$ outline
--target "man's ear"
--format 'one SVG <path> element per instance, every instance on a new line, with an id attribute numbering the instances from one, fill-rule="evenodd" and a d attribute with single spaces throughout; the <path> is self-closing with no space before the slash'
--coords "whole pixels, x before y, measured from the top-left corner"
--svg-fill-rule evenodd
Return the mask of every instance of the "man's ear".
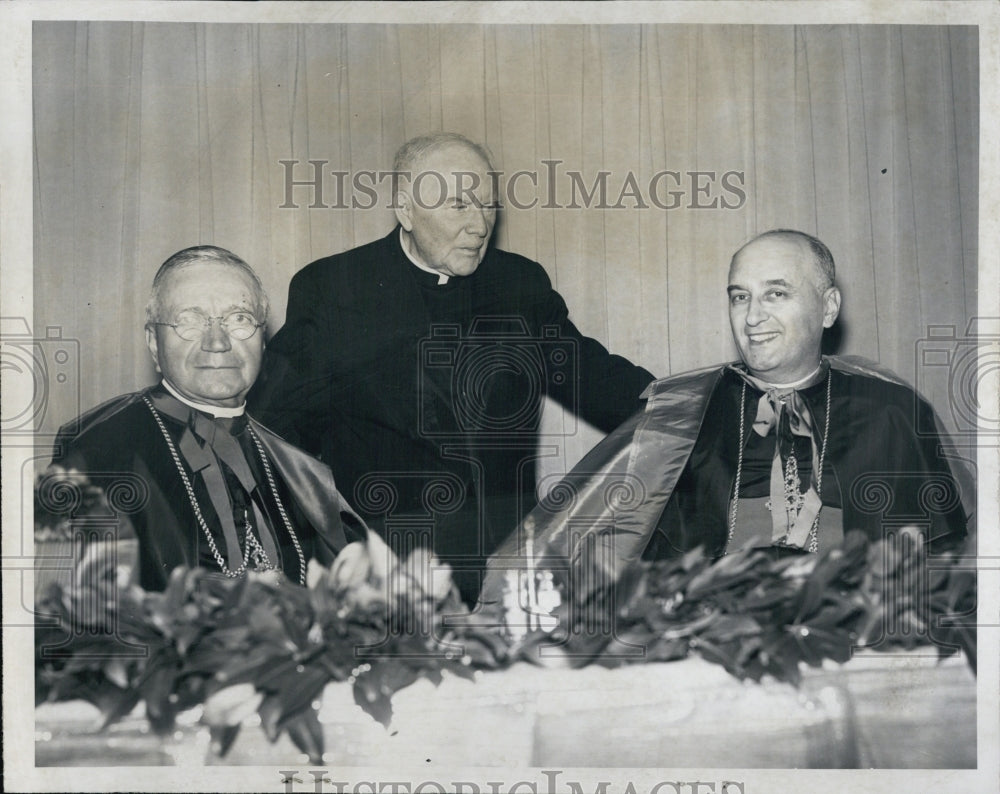
<path id="1" fill-rule="evenodd" d="M 153 359 L 155 368 L 158 373 L 162 373 L 158 360 L 158 344 L 154 327 L 148 325 L 145 327 L 146 345 Z"/>
<path id="2" fill-rule="evenodd" d="M 824 314 L 823 327 L 828 328 L 832 326 L 839 315 L 841 304 L 841 291 L 835 286 L 828 288 L 824 293 Z"/>
<path id="3" fill-rule="evenodd" d="M 394 210 L 397 220 L 404 230 L 409 233 L 413 229 L 412 212 L 412 198 L 407 192 L 401 189 L 397 192 Z"/>

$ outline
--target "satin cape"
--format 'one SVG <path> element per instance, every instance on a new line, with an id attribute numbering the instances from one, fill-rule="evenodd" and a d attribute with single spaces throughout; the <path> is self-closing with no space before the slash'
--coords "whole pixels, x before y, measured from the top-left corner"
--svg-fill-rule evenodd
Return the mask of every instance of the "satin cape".
<path id="1" fill-rule="evenodd" d="M 716 366 L 657 380 L 645 390 L 646 406 L 602 440 L 545 496 L 490 559 L 480 600 L 485 603 L 501 599 L 506 572 L 543 565 L 551 569 L 577 568 L 601 579 L 588 585 L 594 588 L 616 581 L 623 571 L 643 555 L 687 464 L 703 426 L 710 399 L 727 369 Z M 888 370 L 861 357 L 825 357 L 833 370 L 901 386 L 913 395 L 909 386 Z M 973 514 L 975 494 L 974 479 L 961 464 L 959 456 L 948 456 L 948 464 L 961 492 L 962 524 Z M 946 446 L 948 437 L 935 414 L 934 419 L 940 442 Z M 585 555 L 587 566 L 579 567 Z"/>

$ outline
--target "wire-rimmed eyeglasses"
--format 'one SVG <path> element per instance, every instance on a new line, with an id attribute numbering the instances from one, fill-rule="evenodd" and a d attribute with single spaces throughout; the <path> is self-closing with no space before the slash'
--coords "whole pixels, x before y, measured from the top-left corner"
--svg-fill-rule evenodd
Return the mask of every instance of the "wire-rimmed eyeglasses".
<path id="1" fill-rule="evenodd" d="M 175 323 L 153 322 L 153 325 L 169 326 L 183 339 L 187 341 L 194 341 L 200 339 L 211 326 L 212 322 L 218 320 L 222 329 L 232 338 L 238 340 L 246 340 L 252 337 L 265 323 L 257 321 L 255 317 L 248 312 L 240 310 L 234 311 L 222 316 L 209 316 L 201 312 L 190 310 L 179 313 Z"/>

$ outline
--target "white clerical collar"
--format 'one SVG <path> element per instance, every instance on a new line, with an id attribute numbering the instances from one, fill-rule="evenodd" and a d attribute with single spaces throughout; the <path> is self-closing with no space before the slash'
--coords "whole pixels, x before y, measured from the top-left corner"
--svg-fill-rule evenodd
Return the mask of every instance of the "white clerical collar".
<path id="1" fill-rule="evenodd" d="M 401 226 L 400 231 L 400 243 L 401 247 L 409 261 L 419 269 L 437 276 L 438 278 L 438 286 L 443 285 L 448 283 L 450 276 L 447 274 L 429 267 L 417 261 L 409 251 L 403 236 L 404 231 Z"/>
<path id="2" fill-rule="evenodd" d="M 753 378 L 758 382 L 766 386 L 765 391 L 770 389 L 781 390 L 796 390 L 815 378 L 822 368 L 822 361 L 815 369 L 806 376 L 793 382 L 787 383 L 773 383 L 760 378 Z"/>
<path id="3" fill-rule="evenodd" d="M 165 389 L 173 396 L 181 402 L 197 410 L 211 415 L 217 418 L 231 418 L 243 415 L 245 412 L 245 403 L 234 408 L 198 403 L 190 400 L 182 395 L 164 378 L 161 382 Z"/>

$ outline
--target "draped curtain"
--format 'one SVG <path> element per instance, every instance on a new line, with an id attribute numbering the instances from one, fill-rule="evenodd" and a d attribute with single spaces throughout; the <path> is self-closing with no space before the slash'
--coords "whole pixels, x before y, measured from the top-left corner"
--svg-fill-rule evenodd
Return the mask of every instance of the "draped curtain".
<path id="1" fill-rule="evenodd" d="M 394 226 L 388 181 L 377 178 L 404 139 L 444 128 L 487 143 L 506 179 L 521 170 L 497 227 L 496 245 L 542 262 L 582 331 L 661 376 L 733 358 L 724 287 L 729 256 L 751 235 L 777 226 L 817 233 L 833 250 L 845 301 L 836 341 L 839 352 L 874 357 L 922 387 L 942 413 L 949 414 L 949 385 L 919 369 L 917 352 L 930 326 L 949 328 L 961 339 L 977 302 L 978 128 L 978 36 L 976 27 L 885 26 L 224 24 L 36 22 L 33 29 L 35 329 L 56 326 L 80 343 L 79 386 L 52 393 L 48 414 L 60 422 L 113 395 L 143 386 L 155 377 L 142 335 L 147 288 L 158 264 L 181 247 L 210 242 L 233 250 L 257 268 L 273 300 L 272 333 L 283 321 L 288 280 L 305 263 L 380 237 Z M 597 437 L 584 431 L 563 439 L 557 454 L 563 466 L 573 462 Z"/>

